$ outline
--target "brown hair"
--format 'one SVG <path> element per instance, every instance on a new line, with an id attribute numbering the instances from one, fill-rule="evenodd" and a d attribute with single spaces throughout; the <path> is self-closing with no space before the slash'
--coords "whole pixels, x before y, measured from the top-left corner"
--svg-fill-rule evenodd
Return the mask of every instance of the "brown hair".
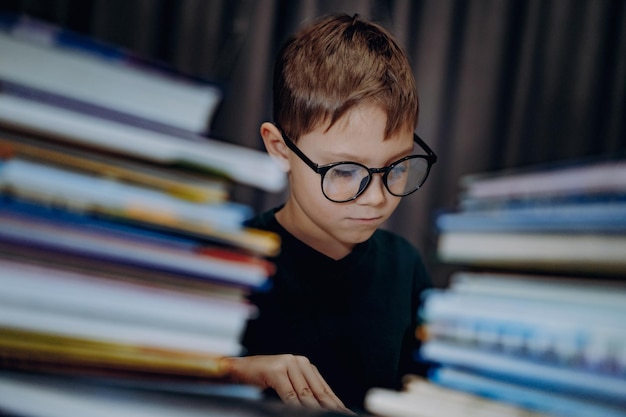
<path id="1" fill-rule="evenodd" d="M 328 123 L 328 128 L 332 127 L 344 114 L 357 105 L 368 102 L 380 105 L 387 115 L 385 138 L 403 129 L 415 130 L 418 117 L 418 100 L 415 82 L 407 56 L 388 31 L 378 24 L 362 20 L 357 15 L 349 16 L 344 14 L 324 17 L 303 28 L 287 41 L 278 55 L 274 71 L 273 109 L 274 119 L 285 131 L 294 140 L 316 128 L 323 123 Z"/>

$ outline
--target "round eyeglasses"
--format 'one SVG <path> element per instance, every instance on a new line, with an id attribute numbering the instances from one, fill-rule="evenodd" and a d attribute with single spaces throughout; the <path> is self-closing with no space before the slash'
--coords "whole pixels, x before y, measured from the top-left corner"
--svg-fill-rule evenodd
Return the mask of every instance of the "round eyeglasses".
<path id="1" fill-rule="evenodd" d="M 431 167 L 437 160 L 437 156 L 426 144 L 421 138 L 414 133 L 414 142 L 420 146 L 426 151 L 427 155 L 411 155 L 394 162 L 387 167 L 377 168 L 369 168 L 362 164 L 355 162 L 345 161 L 332 163 L 320 166 L 309 159 L 284 132 L 280 126 L 276 125 L 282 135 L 286 145 L 292 151 L 307 165 L 321 176 L 321 186 L 323 194 L 328 200 L 338 203 L 348 202 L 356 199 L 366 190 L 371 181 L 373 174 L 382 174 L 383 183 L 390 194 L 399 197 L 404 197 L 416 191 L 423 185 L 427 178 Z"/>

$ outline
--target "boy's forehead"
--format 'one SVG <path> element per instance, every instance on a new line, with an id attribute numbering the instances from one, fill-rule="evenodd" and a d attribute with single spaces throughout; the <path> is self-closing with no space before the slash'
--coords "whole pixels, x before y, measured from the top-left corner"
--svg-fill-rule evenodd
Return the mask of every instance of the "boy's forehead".
<path id="1" fill-rule="evenodd" d="M 389 137 L 385 137 L 386 115 L 382 109 L 360 107 L 349 112 L 331 126 L 329 122 L 321 124 L 309 134 L 303 136 L 306 136 L 304 147 L 327 160 L 315 162 L 324 163 L 335 162 L 339 160 L 353 160 L 359 162 L 365 162 L 370 161 L 375 162 L 386 161 L 390 158 L 398 159 L 410 153 L 413 148 L 413 132 L 408 128 L 393 134 Z"/>

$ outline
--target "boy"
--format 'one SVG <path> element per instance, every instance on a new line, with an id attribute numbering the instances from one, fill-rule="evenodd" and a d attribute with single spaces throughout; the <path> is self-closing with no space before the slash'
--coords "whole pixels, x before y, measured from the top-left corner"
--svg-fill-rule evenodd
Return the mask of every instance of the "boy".
<path id="1" fill-rule="evenodd" d="M 402 238 L 379 228 L 389 217 L 403 197 L 418 189 L 424 182 L 437 156 L 413 133 L 418 119 L 418 101 L 415 83 L 407 57 L 387 31 L 356 16 L 341 15 L 324 18 L 301 30 L 285 44 L 278 57 L 274 75 L 274 123 L 263 123 L 260 129 L 267 151 L 288 173 L 290 193 L 285 204 L 252 220 L 250 226 L 275 232 L 282 238 L 282 252 L 275 260 L 277 270 L 270 292 L 254 294 L 252 300 L 260 309 L 260 316 L 249 323 L 243 339 L 247 357 L 224 359 L 223 364 L 232 380 L 272 389 L 285 402 L 348 412 L 362 409 L 366 389 L 373 387 L 400 387 L 400 378 L 410 371 L 415 347 L 416 314 L 420 293 L 431 284 L 417 250 Z"/>

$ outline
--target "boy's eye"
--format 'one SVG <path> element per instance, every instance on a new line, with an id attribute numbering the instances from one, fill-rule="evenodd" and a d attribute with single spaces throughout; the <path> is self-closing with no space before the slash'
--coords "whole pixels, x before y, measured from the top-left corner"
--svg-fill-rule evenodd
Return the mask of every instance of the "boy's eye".
<path id="1" fill-rule="evenodd" d="M 361 167 L 357 165 L 351 164 L 341 164 L 331 169 L 328 174 L 330 174 L 332 178 L 337 179 L 347 179 L 355 177 L 362 178 L 365 170 Z M 364 173 L 367 175 L 367 172 Z"/>
<path id="2" fill-rule="evenodd" d="M 388 179 L 389 182 L 393 182 L 395 181 L 402 180 L 407 176 L 409 169 L 408 162 L 406 161 L 394 166 L 389 172 Z"/>

